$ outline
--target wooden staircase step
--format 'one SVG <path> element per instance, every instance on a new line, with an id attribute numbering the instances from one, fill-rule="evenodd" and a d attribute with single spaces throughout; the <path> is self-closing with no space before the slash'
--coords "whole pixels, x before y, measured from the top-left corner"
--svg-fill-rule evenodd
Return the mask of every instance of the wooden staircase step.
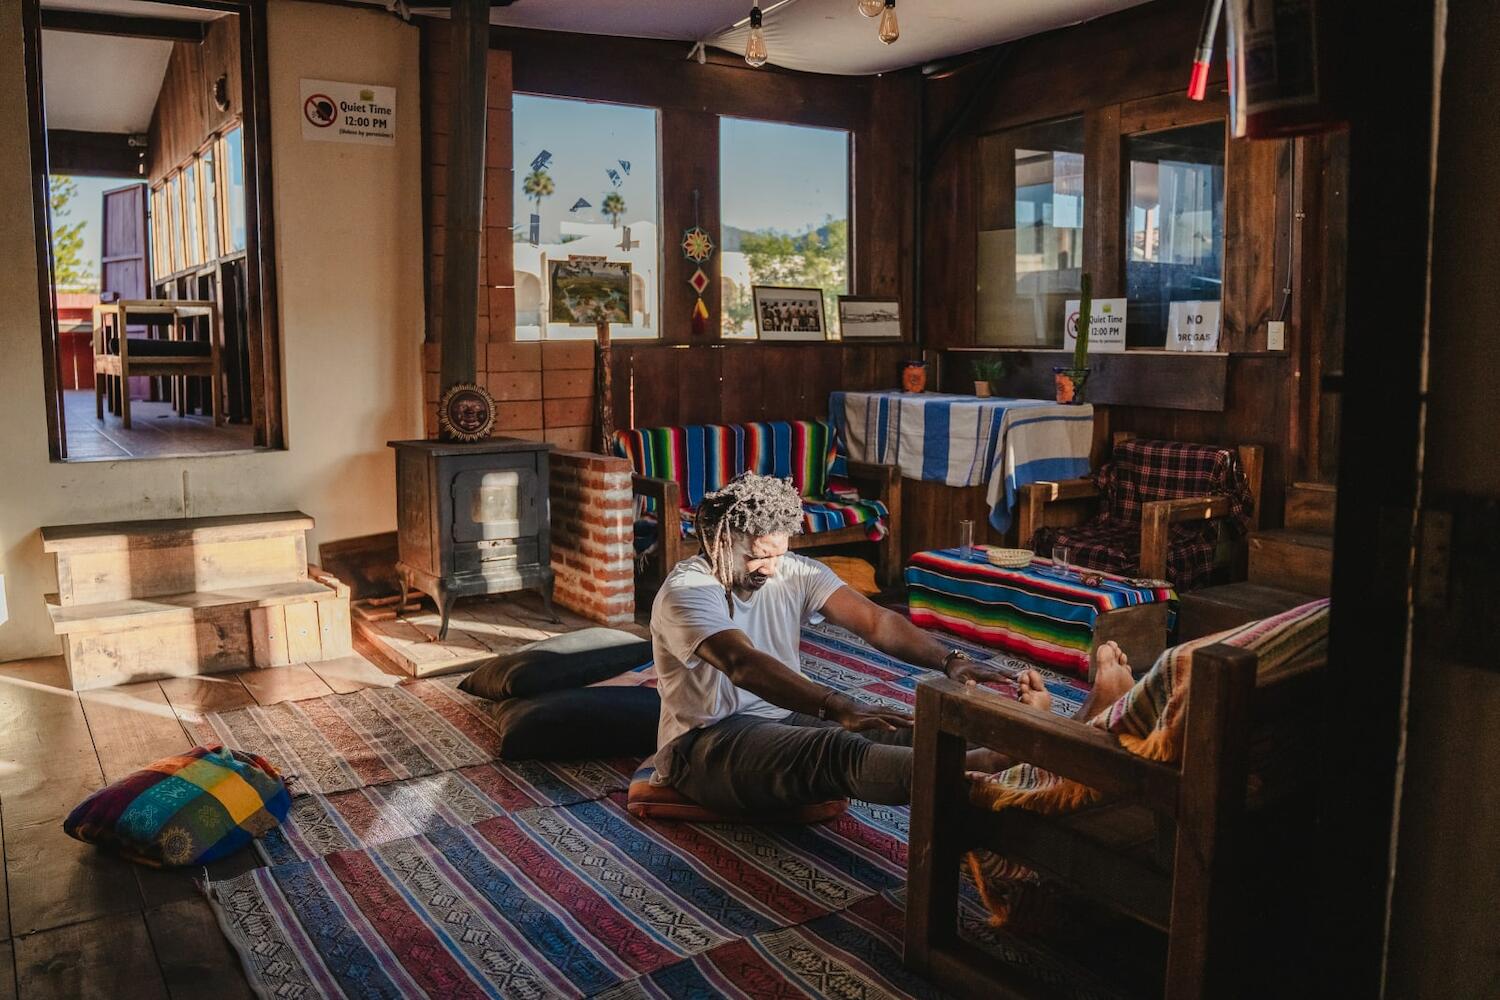
<path id="1" fill-rule="evenodd" d="M 1283 589 L 1314 596 L 1328 596 L 1330 592 L 1333 551 L 1332 535 L 1289 529 L 1276 529 L 1251 532 L 1249 540 L 1249 582 Z"/>
<path id="2" fill-rule="evenodd" d="M 272 606 L 336 597 L 335 589 L 318 582 L 304 580 L 219 591 L 197 591 L 180 594 L 128 599 L 84 605 L 62 606 L 56 594 L 46 595 L 56 635 L 116 631 L 188 622 L 230 611 Z"/>
<path id="3" fill-rule="evenodd" d="M 1296 530 L 1329 535 L 1333 534 L 1335 521 L 1336 489 L 1333 484 L 1308 482 L 1294 484 L 1287 489 L 1284 520 L 1286 528 Z"/>

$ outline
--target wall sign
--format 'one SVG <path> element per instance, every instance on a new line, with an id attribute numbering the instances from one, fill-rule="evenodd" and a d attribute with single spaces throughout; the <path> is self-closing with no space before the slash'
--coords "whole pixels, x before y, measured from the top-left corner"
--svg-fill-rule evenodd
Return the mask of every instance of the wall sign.
<path id="1" fill-rule="evenodd" d="M 1172 351 L 1209 352 L 1218 351 L 1220 329 L 1221 303 L 1217 301 L 1180 301 L 1170 303 L 1166 344 L 1166 349 Z"/>
<path id="2" fill-rule="evenodd" d="M 1125 298 L 1092 299 L 1088 349 L 1090 353 L 1124 353 L 1126 349 L 1125 338 L 1127 307 Z M 1065 338 L 1063 349 L 1071 352 L 1076 346 L 1077 328 L 1080 300 L 1073 299 L 1065 301 Z"/>
<path id="3" fill-rule="evenodd" d="M 302 132 L 304 139 L 382 145 L 394 145 L 396 125 L 396 89 L 392 87 L 301 79 L 301 100 Z"/>

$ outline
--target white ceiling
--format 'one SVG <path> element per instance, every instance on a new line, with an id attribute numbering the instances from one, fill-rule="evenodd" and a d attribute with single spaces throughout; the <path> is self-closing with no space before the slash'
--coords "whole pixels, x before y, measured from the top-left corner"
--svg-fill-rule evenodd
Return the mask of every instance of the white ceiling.
<path id="1" fill-rule="evenodd" d="M 44 30 L 42 34 L 42 68 L 46 123 L 49 129 L 126 133 L 146 132 L 174 43 L 170 41 Z"/>
<path id="2" fill-rule="evenodd" d="M 764 30 L 772 64 L 795 70 L 852 75 L 874 74 L 916 65 L 1098 17 L 1145 2 L 1141 0 L 898 0 L 897 11 L 902 37 L 890 47 L 878 42 L 877 21 L 858 14 L 855 0 L 763 0 Z M 748 27 L 733 27 L 747 19 L 752 0 L 518 0 L 509 7 L 492 9 L 491 23 L 509 26 L 595 34 L 698 41 L 738 54 L 743 53 Z"/>

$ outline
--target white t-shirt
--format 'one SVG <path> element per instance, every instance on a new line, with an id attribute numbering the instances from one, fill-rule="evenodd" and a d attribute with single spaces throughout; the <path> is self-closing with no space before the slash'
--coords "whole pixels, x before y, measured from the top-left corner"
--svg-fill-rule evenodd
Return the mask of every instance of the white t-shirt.
<path id="1" fill-rule="evenodd" d="M 744 632 L 753 646 L 801 674 L 799 650 L 802 627 L 844 583 L 822 563 L 789 552 L 780 561 L 777 574 L 746 600 L 734 595 L 732 616 L 723 586 L 714 576 L 702 555 L 680 562 L 669 575 L 655 598 L 651 618 L 651 633 L 661 706 L 657 745 L 659 749 L 691 729 L 708 726 L 738 712 L 775 719 L 787 717 L 789 710 L 770 704 L 758 696 L 735 686 L 728 676 L 699 657 L 696 649 L 706 638 L 733 628 Z"/>

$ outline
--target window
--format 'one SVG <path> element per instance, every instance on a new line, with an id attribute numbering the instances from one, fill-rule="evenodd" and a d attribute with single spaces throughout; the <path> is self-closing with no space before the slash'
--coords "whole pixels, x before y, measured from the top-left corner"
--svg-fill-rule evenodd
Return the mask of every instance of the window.
<path id="1" fill-rule="evenodd" d="M 1023 347 L 1062 346 L 1065 300 L 1079 296 L 1083 249 L 1083 118 L 1076 117 L 985 136 L 980 143 L 981 196 L 978 241 L 977 333 L 979 343 Z"/>
<path id="2" fill-rule="evenodd" d="M 238 253 L 246 250 L 246 195 L 242 129 L 239 125 L 227 130 L 219 143 L 220 151 L 217 158 L 222 172 L 223 202 L 221 231 L 225 234 L 227 240 L 226 253 Z"/>
<path id="3" fill-rule="evenodd" d="M 565 303 L 548 302 L 548 262 L 591 256 L 630 265 L 630 323 L 611 325 L 611 337 L 646 338 L 658 336 L 661 255 L 657 183 L 657 112 L 646 108 L 516 94 L 513 99 L 514 198 L 513 229 L 517 340 L 594 338 L 594 325 L 568 323 Z"/>
<path id="4" fill-rule="evenodd" d="M 219 228 L 220 228 L 215 171 L 216 165 L 213 146 L 211 145 L 199 155 L 199 174 L 201 213 L 205 256 L 207 260 L 214 260 L 220 256 Z"/>
<path id="5" fill-rule="evenodd" d="M 55 460 L 106 460 L 186 456 L 284 445 L 280 355 L 275 349 L 277 316 L 268 252 L 274 247 L 268 200 L 259 196 L 257 164 L 269 157 L 268 122 L 256 116 L 265 82 L 252 68 L 265 63 L 264 5 L 245 0 L 134 1 L 118 11 L 72 10 L 44 0 L 22 24 L 24 48 L 47 55 L 25 66 L 34 232 L 51 252 L 38 258 L 37 291 L 43 308 L 41 365 L 49 454 Z M 77 66 L 111 66 L 110 88 L 78 86 Z M 177 310 L 157 302 L 217 302 L 217 325 L 193 305 Z"/>
<path id="6" fill-rule="evenodd" d="M 828 330 L 838 335 L 837 296 L 849 292 L 849 216 L 850 139 L 847 131 L 729 118 L 720 118 L 720 182 L 721 248 L 718 254 L 723 338 L 754 338 L 756 334 L 751 298 L 752 284 L 822 288 Z"/>
<path id="7" fill-rule="evenodd" d="M 1162 348 L 1165 344 L 1171 303 L 1182 301 L 1221 301 L 1224 234 L 1225 130 L 1222 121 L 1125 137 L 1124 158 L 1128 165 L 1125 228 L 1126 283 L 1128 301 L 1126 347 Z"/>

